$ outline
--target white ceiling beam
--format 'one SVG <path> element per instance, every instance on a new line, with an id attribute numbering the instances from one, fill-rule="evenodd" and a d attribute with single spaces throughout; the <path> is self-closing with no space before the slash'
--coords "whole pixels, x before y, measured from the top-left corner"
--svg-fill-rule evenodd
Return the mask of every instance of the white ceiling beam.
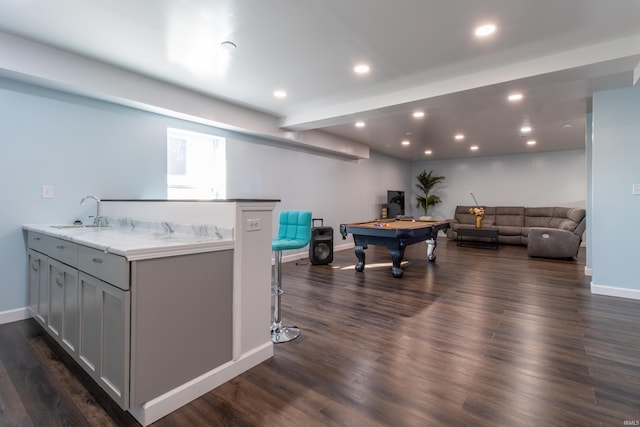
<path id="1" fill-rule="evenodd" d="M 479 72 L 407 88 L 393 92 L 379 94 L 351 102 L 327 106 L 321 109 L 309 110 L 287 116 L 281 123 L 281 128 L 296 130 L 304 130 L 349 123 L 354 120 L 354 116 L 384 108 L 477 88 L 569 69 L 640 55 L 640 34 L 631 37 L 576 49 L 516 63 L 505 65 Z"/>

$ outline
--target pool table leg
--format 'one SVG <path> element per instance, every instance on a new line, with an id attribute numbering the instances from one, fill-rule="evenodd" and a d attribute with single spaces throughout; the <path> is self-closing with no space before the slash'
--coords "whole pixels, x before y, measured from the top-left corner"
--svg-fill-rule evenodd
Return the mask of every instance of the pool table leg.
<path id="1" fill-rule="evenodd" d="M 355 254 L 358 260 L 358 263 L 356 264 L 355 269 L 357 272 L 361 272 L 364 270 L 365 262 L 365 254 L 364 249 L 368 248 L 367 247 L 366 245 L 356 245 L 355 248 Z"/>
<path id="2" fill-rule="evenodd" d="M 397 249 L 389 249 L 392 257 L 392 274 L 394 278 L 398 278 L 402 277 L 403 271 L 401 267 L 401 263 L 404 257 L 404 247 Z"/>
<path id="3" fill-rule="evenodd" d="M 436 260 L 435 249 L 437 245 L 436 240 L 432 238 L 426 240 L 427 248 L 427 257 L 429 261 L 433 262 Z"/>

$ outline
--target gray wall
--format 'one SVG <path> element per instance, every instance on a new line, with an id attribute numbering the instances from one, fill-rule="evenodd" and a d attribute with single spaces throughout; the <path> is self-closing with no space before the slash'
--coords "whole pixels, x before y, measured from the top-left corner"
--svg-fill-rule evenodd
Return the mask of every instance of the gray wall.
<path id="1" fill-rule="evenodd" d="M 4 273 L 0 285 L 0 312 L 26 307 L 26 267 L 24 237 L 20 227 L 26 223 L 68 223 L 79 217 L 85 220 L 94 212 L 94 205 L 79 206 L 80 199 L 86 194 L 94 194 L 102 198 L 164 198 L 166 194 L 166 126 L 178 127 L 227 137 L 228 177 L 228 198 L 275 198 L 283 200 L 275 209 L 311 209 L 315 217 L 325 217 L 325 224 L 337 228 L 340 222 L 363 220 L 376 216 L 388 188 L 401 189 L 409 187 L 408 163 L 374 153 L 369 160 L 344 160 L 308 151 L 285 148 L 274 143 L 164 116 L 42 88 L 6 79 L 0 79 L 0 113 L 3 118 L 3 154 L 0 158 L 0 176 L 4 184 L 0 190 L 0 270 Z M 41 199 L 42 184 L 53 185 L 55 198 Z"/>
<path id="2" fill-rule="evenodd" d="M 414 215 L 420 215 L 414 201 L 417 195 L 415 177 L 423 170 L 433 170 L 434 174 L 445 176 L 444 182 L 433 191 L 442 199 L 442 203 L 430 209 L 430 215 L 436 218 L 451 218 L 457 205 L 473 205 L 474 201 L 469 192 L 473 192 L 479 204 L 487 206 L 550 206 L 585 207 L 586 192 L 585 161 L 585 150 L 580 150 L 565 151 L 492 157 L 416 162 L 411 167 L 412 179 L 411 199 Z"/>
<path id="3" fill-rule="evenodd" d="M 281 203 L 276 209 L 310 209 L 316 218 L 324 218 L 325 226 L 333 226 L 336 234 L 340 223 L 362 221 L 380 216 L 380 204 L 386 203 L 387 189 L 409 189 L 410 179 L 407 173 L 409 162 L 398 160 L 372 151 L 368 160 L 343 160 L 330 157 L 239 140 L 232 139 L 227 142 L 228 174 L 228 194 L 230 198 L 247 198 L 256 197 L 281 199 Z"/>
<path id="4" fill-rule="evenodd" d="M 595 93 L 593 99 L 592 186 L 592 224 L 590 228 L 594 244 L 591 248 L 592 258 L 592 290 L 602 293 L 640 298 L 640 280 L 636 267 L 640 257 L 640 195 L 632 195 L 632 184 L 640 184 L 640 85 L 624 89 Z"/>

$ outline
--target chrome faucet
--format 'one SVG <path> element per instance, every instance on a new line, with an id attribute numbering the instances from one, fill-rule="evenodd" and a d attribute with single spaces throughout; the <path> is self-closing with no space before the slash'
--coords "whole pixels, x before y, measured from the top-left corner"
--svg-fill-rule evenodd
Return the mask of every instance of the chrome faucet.
<path id="1" fill-rule="evenodd" d="M 82 205 L 84 205 L 84 202 L 88 199 L 95 199 L 97 208 L 96 215 L 94 218 L 93 225 L 99 227 L 108 225 L 105 217 L 104 219 L 100 214 L 100 206 L 101 200 L 97 197 L 92 195 L 88 195 L 84 197 L 83 197 L 80 203 Z"/>

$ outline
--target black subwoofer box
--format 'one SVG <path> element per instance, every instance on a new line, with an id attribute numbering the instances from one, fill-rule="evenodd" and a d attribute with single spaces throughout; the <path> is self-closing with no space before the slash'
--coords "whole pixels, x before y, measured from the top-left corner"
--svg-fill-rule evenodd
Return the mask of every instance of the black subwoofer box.
<path id="1" fill-rule="evenodd" d="M 323 227 L 323 219 L 319 218 L 313 218 L 313 226 L 311 232 L 311 238 L 309 246 L 309 258 L 312 264 L 317 265 L 323 265 L 331 263 L 333 260 L 333 227 Z M 316 221 L 320 221 L 321 227 L 315 227 Z"/>

